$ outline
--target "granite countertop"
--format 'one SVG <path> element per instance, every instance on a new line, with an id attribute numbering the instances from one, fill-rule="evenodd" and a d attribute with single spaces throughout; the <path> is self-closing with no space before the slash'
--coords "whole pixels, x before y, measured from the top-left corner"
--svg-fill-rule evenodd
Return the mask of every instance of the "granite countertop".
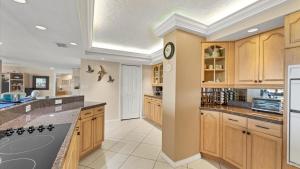
<path id="1" fill-rule="evenodd" d="M 258 111 L 253 111 L 252 109 L 235 107 L 233 106 L 214 105 L 206 105 L 204 106 L 200 106 L 200 110 L 208 110 L 219 111 L 225 113 L 232 114 L 254 119 L 261 120 L 268 122 L 279 124 L 283 124 L 283 115 L 279 114 L 275 114 Z"/>
<path id="2" fill-rule="evenodd" d="M 55 161 L 53 165 L 52 169 L 62 169 L 63 161 L 69 145 L 81 110 L 91 108 L 98 106 L 103 106 L 107 103 L 87 102 L 83 102 L 79 101 L 81 102 L 76 102 L 65 104 L 35 109 L 30 112 L 22 114 L 22 115 L 1 125 L 0 126 L 0 130 L 5 130 L 9 128 L 14 128 L 34 126 L 44 125 L 51 124 L 58 124 L 71 123 L 69 131 L 65 138 L 65 139 L 58 153 Z"/>
<path id="3" fill-rule="evenodd" d="M 158 99 L 162 99 L 162 95 L 158 96 L 159 95 L 149 94 L 144 94 L 144 96 L 150 97 Z"/>

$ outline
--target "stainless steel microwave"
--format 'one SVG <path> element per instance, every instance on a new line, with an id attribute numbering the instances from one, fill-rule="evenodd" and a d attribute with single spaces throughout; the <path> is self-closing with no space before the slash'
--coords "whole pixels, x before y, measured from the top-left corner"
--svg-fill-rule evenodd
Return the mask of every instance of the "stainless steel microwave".
<path id="1" fill-rule="evenodd" d="M 254 110 L 268 112 L 279 114 L 282 114 L 282 101 L 278 99 L 259 98 L 253 98 L 252 105 L 252 110 Z"/>

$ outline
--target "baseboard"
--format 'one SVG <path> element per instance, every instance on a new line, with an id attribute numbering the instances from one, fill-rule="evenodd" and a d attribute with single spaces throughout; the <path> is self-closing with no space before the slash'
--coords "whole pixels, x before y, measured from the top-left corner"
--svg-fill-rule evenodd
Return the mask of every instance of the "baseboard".
<path id="1" fill-rule="evenodd" d="M 198 160 L 202 158 L 200 153 L 197 154 L 182 160 L 176 161 L 176 162 L 174 161 L 170 158 L 163 152 L 162 151 L 161 155 L 171 166 L 175 168 L 176 167 L 177 167 L 188 164 L 188 163 Z"/>

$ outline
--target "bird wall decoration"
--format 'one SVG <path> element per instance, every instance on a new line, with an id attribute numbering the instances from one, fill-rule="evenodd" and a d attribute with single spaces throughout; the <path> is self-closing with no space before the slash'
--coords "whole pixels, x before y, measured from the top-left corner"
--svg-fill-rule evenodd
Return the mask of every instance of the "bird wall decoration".
<path id="1" fill-rule="evenodd" d="M 104 66 L 100 65 L 100 71 L 98 73 L 98 81 L 101 81 L 105 74 L 107 74 L 107 73 L 103 67 Z"/>
<path id="2" fill-rule="evenodd" d="M 89 64 L 88 66 L 88 70 L 85 72 L 89 73 L 93 73 L 94 72 L 94 68 L 93 70 L 92 68 Z"/>
<path id="3" fill-rule="evenodd" d="M 113 83 L 115 79 L 114 80 L 110 74 L 109 76 L 109 80 L 106 82 Z"/>

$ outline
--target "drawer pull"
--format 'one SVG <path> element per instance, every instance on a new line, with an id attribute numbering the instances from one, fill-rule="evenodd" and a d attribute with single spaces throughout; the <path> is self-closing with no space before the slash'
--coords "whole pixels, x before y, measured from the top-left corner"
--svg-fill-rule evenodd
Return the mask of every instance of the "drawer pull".
<path id="1" fill-rule="evenodd" d="M 247 131 L 242 131 L 243 134 L 247 133 L 245 132 Z"/>
<path id="2" fill-rule="evenodd" d="M 77 135 L 80 135 L 80 132 L 77 132 Z"/>
<path id="3" fill-rule="evenodd" d="M 258 125 L 256 125 L 256 127 L 261 128 L 268 130 L 270 129 L 270 128 Z"/>
<path id="4" fill-rule="evenodd" d="M 233 119 L 229 118 L 228 120 L 236 122 L 238 122 L 238 120 Z"/>

